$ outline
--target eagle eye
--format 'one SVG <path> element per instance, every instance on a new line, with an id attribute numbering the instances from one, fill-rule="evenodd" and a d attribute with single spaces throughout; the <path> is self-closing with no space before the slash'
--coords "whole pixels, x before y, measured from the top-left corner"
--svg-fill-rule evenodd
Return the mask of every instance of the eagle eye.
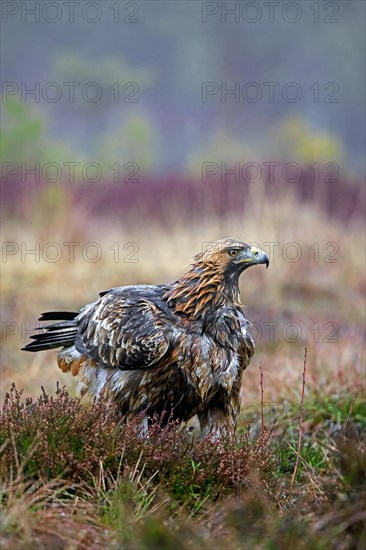
<path id="1" fill-rule="evenodd" d="M 229 255 L 232 257 L 234 257 L 238 255 L 239 251 L 238 249 L 233 249 L 229 250 Z"/>

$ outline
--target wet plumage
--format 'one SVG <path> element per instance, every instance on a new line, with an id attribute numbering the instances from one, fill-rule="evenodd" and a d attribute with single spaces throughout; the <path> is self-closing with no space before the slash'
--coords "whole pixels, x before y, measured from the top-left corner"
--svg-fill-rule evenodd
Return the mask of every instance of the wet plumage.
<path id="1" fill-rule="evenodd" d="M 269 262 L 267 255 L 256 248 L 232 238 L 215 242 L 210 249 L 195 256 L 191 268 L 178 280 L 169 284 L 116 287 L 101 293 L 99 299 L 81 309 L 79 313 L 55 312 L 42 314 L 40 320 L 53 322 L 44 326 L 44 331 L 31 337 L 33 341 L 24 348 L 27 352 L 63 347 L 58 354 L 58 364 L 62 371 L 80 376 L 80 393 L 96 397 L 101 394 L 116 402 L 121 416 L 127 420 L 138 413 L 144 413 L 146 420 L 156 413 L 166 412 L 166 418 L 170 416 L 185 421 L 198 414 L 203 435 L 225 429 L 234 434 L 239 404 L 239 395 L 243 370 L 247 367 L 254 352 L 254 343 L 247 328 L 250 324 L 244 316 L 240 302 L 238 282 L 240 274 L 250 266 Z"/>

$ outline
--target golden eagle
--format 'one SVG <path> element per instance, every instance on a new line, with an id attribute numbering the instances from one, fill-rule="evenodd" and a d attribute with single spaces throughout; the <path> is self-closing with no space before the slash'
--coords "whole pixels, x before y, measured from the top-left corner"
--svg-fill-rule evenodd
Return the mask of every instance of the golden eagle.
<path id="1" fill-rule="evenodd" d="M 269 263 L 268 255 L 257 248 L 235 239 L 224 239 L 216 242 L 207 250 L 196 255 L 190 269 L 179 279 L 169 284 L 116 287 L 101 293 L 98 300 L 84 307 L 78 312 L 50 312 L 42 314 L 39 321 L 53 321 L 40 333 L 30 337 L 34 340 L 23 349 L 31 352 L 61 347 L 57 362 L 63 372 L 69 372 L 80 377 L 81 393 L 96 397 L 102 394 L 116 402 L 119 413 L 126 420 L 141 412 L 145 426 L 154 414 L 185 421 L 197 414 L 203 435 L 225 431 L 235 432 L 236 418 L 240 405 L 239 394 L 243 370 L 247 367 L 254 352 L 254 342 L 248 331 L 249 322 L 244 315 L 240 303 L 238 280 L 241 273 L 250 266 Z"/>

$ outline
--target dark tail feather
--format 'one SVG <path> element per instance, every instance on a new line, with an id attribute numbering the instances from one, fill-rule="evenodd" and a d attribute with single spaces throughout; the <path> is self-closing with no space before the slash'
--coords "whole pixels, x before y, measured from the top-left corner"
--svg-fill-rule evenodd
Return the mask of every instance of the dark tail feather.
<path id="1" fill-rule="evenodd" d="M 64 321 L 69 320 L 73 320 L 80 313 L 70 312 L 46 312 L 41 314 L 41 317 L 37 320 L 42 321 L 51 321 L 62 320 Z"/>
<path id="2" fill-rule="evenodd" d="M 75 320 L 79 313 L 71 312 L 47 312 L 42 314 L 39 320 L 42 321 L 62 321 L 54 324 L 50 324 L 36 330 L 44 331 L 30 337 L 33 341 L 26 345 L 22 350 L 27 351 L 34 352 L 62 347 L 65 347 L 73 345 L 77 334 L 77 323 Z"/>

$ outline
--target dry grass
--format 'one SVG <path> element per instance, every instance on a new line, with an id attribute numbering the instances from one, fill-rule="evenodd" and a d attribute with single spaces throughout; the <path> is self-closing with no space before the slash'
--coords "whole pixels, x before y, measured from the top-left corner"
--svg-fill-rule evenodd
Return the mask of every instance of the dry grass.
<path id="1" fill-rule="evenodd" d="M 247 198 L 246 214 L 241 217 L 216 217 L 212 205 L 207 207 L 201 220 L 186 220 L 178 205 L 164 214 L 160 223 L 140 220 L 138 210 L 111 220 L 102 216 L 94 217 L 87 207 L 67 210 L 61 200 L 48 205 L 48 221 L 43 223 L 39 212 L 31 210 L 22 221 L 8 219 L 3 226 L 3 240 L 34 249 L 36 241 L 42 249 L 47 243 L 56 242 L 62 251 L 62 259 L 52 264 L 42 253 L 37 262 L 31 254 L 22 258 L 20 252 L 8 258 L 3 265 L 2 292 L 4 297 L 2 317 L 3 321 L 2 395 L 14 381 L 35 398 L 42 383 L 48 390 L 55 387 L 55 381 L 59 380 L 73 392 L 75 385 L 71 377 L 63 375 L 55 365 L 54 352 L 31 355 L 20 351 L 41 312 L 56 309 L 74 310 L 96 298 L 99 291 L 114 286 L 138 283 L 154 283 L 173 280 L 181 274 L 193 255 L 209 242 L 225 236 L 234 236 L 258 243 L 267 250 L 265 242 L 281 243 L 275 247 L 269 271 L 258 268 L 245 273 L 241 279 L 242 299 L 246 305 L 248 318 L 260 325 L 252 331 L 258 336 L 257 351 L 247 376 L 244 391 L 248 401 L 257 396 L 256 390 L 259 361 L 263 362 L 271 392 L 270 399 L 282 398 L 295 399 L 294 384 L 298 377 L 304 346 L 309 348 L 309 384 L 323 385 L 341 382 L 347 386 L 361 385 L 363 349 L 362 344 L 364 316 L 363 299 L 363 234 L 359 219 L 345 223 L 328 217 L 313 204 L 301 204 L 289 193 L 276 201 L 266 201 L 258 185 Z M 86 260 L 81 253 L 82 247 L 91 242 L 97 243 L 102 253 L 100 260 L 95 263 Z M 290 242 L 296 242 L 303 253 L 299 261 L 293 263 L 283 258 L 284 248 Z M 123 249 L 125 243 L 137 243 L 136 263 L 123 262 L 133 248 Z M 291 327 L 283 334 L 291 321 L 301 328 L 301 338 L 294 344 Z M 70 259 L 65 242 L 76 242 L 74 262 Z M 325 261 L 334 248 L 322 249 L 332 242 L 338 249 L 334 255 L 335 263 Z M 119 242 L 120 257 L 118 262 L 109 246 Z M 315 258 L 313 243 L 319 243 L 319 259 Z M 274 323 L 273 341 L 267 323 Z M 7 329 L 17 331 L 13 334 L 5 334 Z M 327 336 L 337 340 L 326 343 Z M 295 248 L 289 248 L 289 254 L 295 254 Z"/>
<path id="2" fill-rule="evenodd" d="M 212 547 L 234 549 L 240 547 L 288 548 L 295 544 L 304 549 L 361 548 L 365 541 L 366 514 L 359 506 L 365 497 L 366 443 L 362 430 L 366 425 L 366 412 L 358 400 L 352 400 L 348 408 L 340 401 L 338 422 L 334 423 L 324 404 L 317 417 L 301 423 L 303 434 L 300 454 L 295 451 L 296 437 L 288 431 L 296 425 L 296 414 L 290 414 L 288 426 L 277 425 L 270 435 L 259 419 L 257 425 L 264 432 L 252 441 L 247 434 L 240 435 L 237 443 L 207 439 L 193 442 L 172 424 L 161 430 L 159 421 L 152 425 L 148 437 L 141 435 L 138 419 L 125 426 L 116 426 L 113 413 L 100 401 L 90 410 L 90 420 L 77 400 L 71 398 L 61 389 L 53 399 L 44 394 L 34 405 L 25 400 L 13 389 L 2 412 L 0 437 L 2 546 L 5 550 L 31 547 L 70 550 L 128 548 L 142 550 L 153 548 L 207 548 Z M 96 435 L 85 436 L 90 424 L 94 424 Z M 299 459 L 298 469 L 295 462 L 296 455 Z M 62 476 L 54 477 L 58 470 Z"/>
<path id="3" fill-rule="evenodd" d="M 241 279 L 242 298 L 258 342 L 255 355 L 244 377 L 242 392 L 243 411 L 238 430 L 243 436 L 250 427 L 250 437 L 255 440 L 262 432 L 262 407 L 265 432 L 272 429 L 271 452 L 278 463 L 271 471 L 276 490 L 258 491 L 258 472 L 243 468 L 239 477 L 244 486 L 239 494 L 232 488 L 216 501 L 211 487 L 206 495 L 189 482 L 172 492 L 168 486 L 173 478 L 138 452 L 125 469 L 112 471 L 102 460 L 93 462 L 94 470 L 85 485 L 77 486 L 63 473 L 63 480 L 42 477 L 30 480 L 23 472 L 29 456 L 20 457 L 13 473 L 2 470 L 4 531 L 0 548 L 17 550 L 31 547 L 70 550 L 96 549 L 207 548 L 241 548 L 290 548 L 361 548 L 364 541 L 365 514 L 359 504 L 365 496 L 365 441 L 361 431 L 366 429 L 364 321 L 364 228 L 359 218 L 343 220 L 328 216 L 316 201 L 301 204 L 291 191 L 269 200 L 259 182 L 247 193 L 244 213 L 220 215 L 210 194 L 203 198 L 201 217 L 187 215 L 187 205 L 161 203 L 161 217 L 150 219 L 136 206 L 121 205 L 118 215 L 98 210 L 100 190 L 88 202 L 72 206 L 73 191 L 55 188 L 28 203 L 21 217 L 4 218 L 2 241 L 22 243 L 29 249 L 52 242 L 61 246 L 62 258 L 54 263 L 29 255 L 22 261 L 20 252 L 3 260 L 2 294 L 3 298 L 2 322 L 1 396 L 8 392 L 13 381 L 27 395 L 37 399 L 42 384 L 48 393 L 54 392 L 57 379 L 75 396 L 76 380 L 57 369 L 54 351 L 28 355 L 20 351 L 40 312 L 51 310 L 75 310 L 96 298 L 99 291 L 117 285 L 170 281 L 180 276 L 191 257 L 207 243 L 229 235 L 266 247 L 263 242 L 279 243 L 268 271 L 258 268 L 246 272 Z M 296 457 L 304 347 L 308 349 L 302 438 L 297 477 L 292 488 L 290 484 Z M 80 249 L 89 242 L 98 243 L 103 255 L 97 263 L 84 260 Z M 297 262 L 286 261 L 281 252 L 289 242 L 297 243 L 303 255 Z M 167 455 L 177 456 L 176 435 L 156 447 Z M 192 481 L 211 463 L 200 455 L 202 464 L 193 463 L 187 471 Z M 245 462 L 235 450 L 235 457 L 223 462 L 221 473 Z M 133 248 L 123 249 L 124 243 L 137 243 L 136 264 L 123 261 Z M 70 262 L 64 242 L 78 242 L 74 260 Z M 294 343 L 291 328 L 284 332 L 291 322 L 301 328 L 301 337 Z M 120 260 L 115 262 L 114 251 L 108 248 L 116 242 L 120 244 Z M 260 397 L 260 363 L 263 371 L 263 401 Z M 326 262 L 327 255 L 336 249 L 335 262 Z M 314 243 L 319 243 L 319 257 L 316 261 Z M 273 338 L 268 323 L 275 323 Z M 46 449 L 46 439 L 36 453 Z M 337 248 L 323 248 L 333 242 Z M 9 446 L 2 450 L 9 457 Z M 158 469 L 161 474 L 150 479 Z"/>

